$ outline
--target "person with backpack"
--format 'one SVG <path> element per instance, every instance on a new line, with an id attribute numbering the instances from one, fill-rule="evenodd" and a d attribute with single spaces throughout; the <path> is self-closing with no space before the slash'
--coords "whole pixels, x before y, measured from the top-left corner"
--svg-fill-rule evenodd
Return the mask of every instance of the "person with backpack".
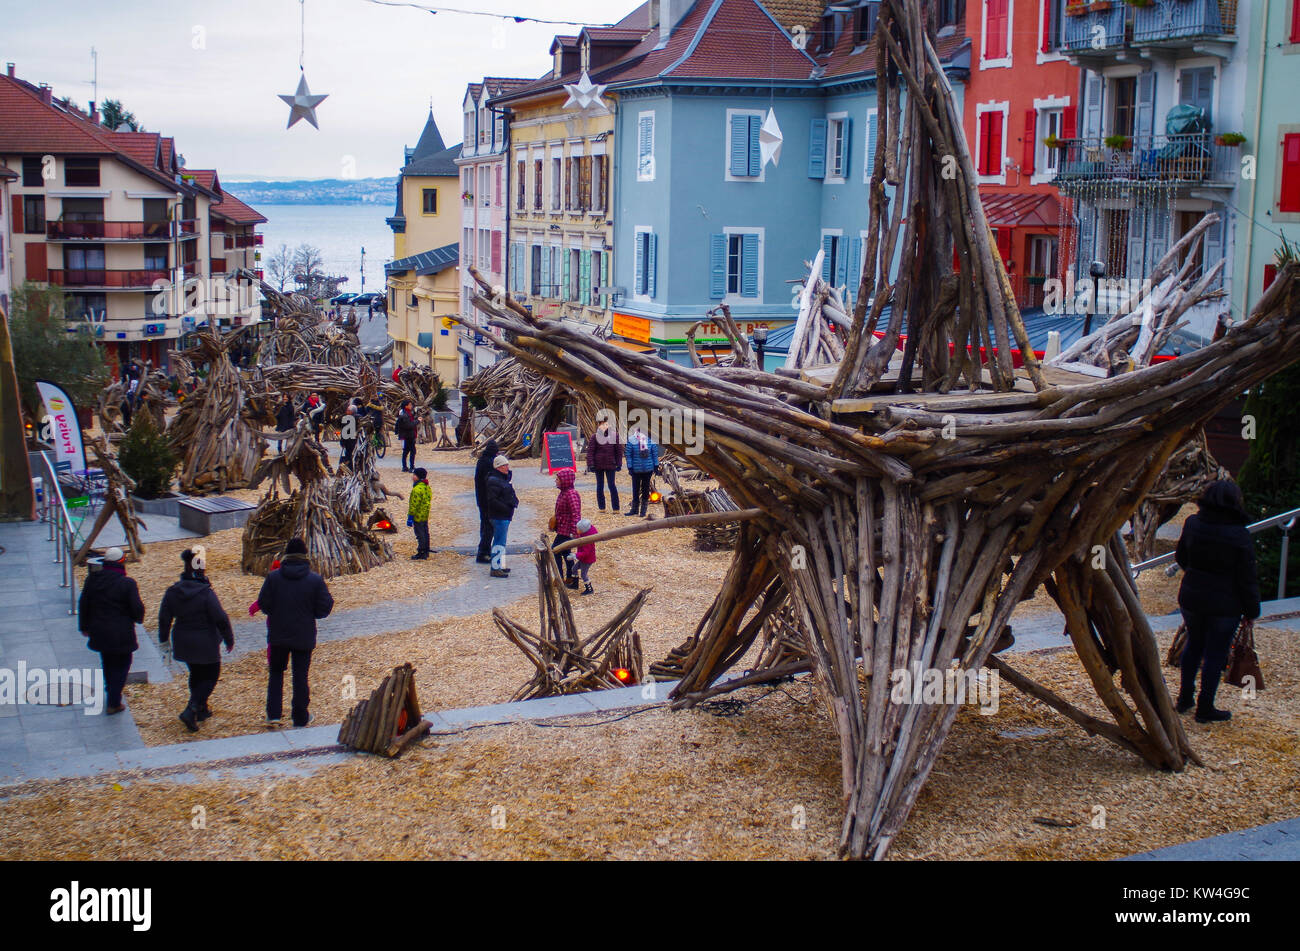
<path id="1" fill-rule="evenodd" d="M 408 503 L 408 526 L 412 527 L 417 541 L 417 551 L 411 560 L 427 560 L 430 552 L 428 522 L 431 505 L 431 489 L 427 481 L 427 470 L 422 467 L 416 467 L 413 474 L 413 484 Z"/>
<path id="2" fill-rule="evenodd" d="M 401 464 L 403 472 L 413 472 L 415 467 L 416 443 L 418 428 L 418 418 L 414 410 L 413 401 L 408 399 L 402 403 L 394 427 L 394 433 L 402 441 L 402 453 Z"/>
<path id="3" fill-rule="evenodd" d="M 145 611 L 135 580 L 127 577 L 122 548 L 114 546 L 108 549 L 103 557 L 101 568 L 88 574 L 79 599 L 78 614 L 78 629 L 88 640 L 88 649 L 100 653 L 106 693 L 106 714 L 113 715 L 125 711 L 122 695 L 131 666 L 133 653 L 139 647 L 134 624 L 143 623 Z"/>
<path id="4" fill-rule="evenodd" d="M 519 502 L 517 495 L 511 483 L 509 460 L 505 455 L 497 455 L 493 461 L 493 471 L 488 475 L 486 503 L 487 514 L 493 525 L 492 555 L 490 577 L 508 578 L 510 569 L 504 564 L 509 526 Z"/>
<path id="5" fill-rule="evenodd" d="M 596 490 L 598 510 L 605 511 L 605 485 L 608 484 L 609 493 L 612 511 L 620 511 L 619 494 L 615 479 L 616 473 L 622 470 L 624 458 L 624 450 L 616 429 L 611 426 L 609 421 L 605 419 L 587 441 L 586 452 L 586 463 L 588 470 L 596 475 Z"/>
<path id="6" fill-rule="evenodd" d="M 1208 485 L 1198 502 L 1198 511 L 1186 519 L 1175 553 L 1176 562 L 1185 572 L 1177 598 L 1187 631 L 1187 642 L 1181 661 L 1181 683 L 1176 708 L 1180 714 L 1196 709 L 1195 719 L 1203 724 L 1230 720 L 1231 712 L 1214 708 L 1216 693 L 1225 668 L 1235 635 L 1242 620 L 1251 621 L 1260 616 L 1260 599 L 1253 540 L 1246 526 L 1248 518 L 1240 488 L 1232 480 L 1219 480 Z M 1198 667 L 1202 677 L 1199 697 L 1194 697 Z"/>
<path id="7" fill-rule="evenodd" d="M 234 638 L 231 623 L 205 573 L 206 552 L 203 546 L 196 546 L 181 553 L 184 569 L 179 580 L 168 588 L 160 605 L 158 623 L 158 641 L 166 649 L 170 643 L 173 656 L 187 665 L 189 672 L 189 702 L 178 717 L 189 732 L 197 732 L 199 723 L 213 715 L 207 703 L 220 678 L 221 665 L 219 648 L 223 641 L 228 654 L 234 649 Z"/>
<path id="8" fill-rule="evenodd" d="M 282 723 L 283 680 L 286 669 L 292 664 L 292 722 L 295 727 L 307 726 L 312 718 L 309 712 L 310 693 L 308 676 L 312 652 L 317 644 L 317 621 L 329 616 L 335 602 L 322 576 L 311 570 L 306 544 L 302 538 L 295 537 L 288 542 L 280 566 L 267 575 L 255 604 L 267 617 L 268 663 L 269 668 L 266 711 L 268 726 L 278 726 Z"/>
<path id="9" fill-rule="evenodd" d="M 498 450 L 498 443 L 493 439 L 488 439 L 481 449 L 475 470 L 475 497 L 480 519 L 480 534 L 476 558 L 476 562 L 482 564 L 490 564 L 493 533 L 492 523 L 487 513 L 487 486 L 488 478 L 491 473 Z"/>
<path id="10" fill-rule="evenodd" d="M 658 466 L 659 458 L 659 446 L 645 431 L 638 427 L 630 432 L 624 449 L 627 466 L 632 478 L 632 507 L 624 514 L 628 516 L 647 516 L 651 477 Z"/>

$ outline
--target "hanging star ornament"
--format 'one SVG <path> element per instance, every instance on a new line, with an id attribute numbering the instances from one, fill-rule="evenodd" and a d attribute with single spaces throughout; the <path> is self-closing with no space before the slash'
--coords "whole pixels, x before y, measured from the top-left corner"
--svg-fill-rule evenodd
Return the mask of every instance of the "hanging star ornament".
<path id="1" fill-rule="evenodd" d="M 286 128 L 290 128 L 301 119 L 305 119 L 314 127 L 319 129 L 315 113 L 316 108 L 328 95 L 312 95 L 305 80 L 305 73 L 302 73 L 296 90 L 293 95 L 278 95 L 282 100 L 291 107 L 291 114 Z"/>
<path id="2" fill-rule="evenodd" d="M 606 86 L 592 83 L 586 70 L 584 70 L 578 83 L 564 85 L 569 97 L 563 108 L 567 110 L 573 108 L 583 112 L 590 112 L 597 115 L 609 112 L 601 98 Z"/>
<path id="3" fill-rule="evenodd" d="M 760 129 L 759 139 L 762 164 L 771 161 L 774 166 L 778 166 L 783 142 L 783 137 L 773 109 L 770 108 Z"/>

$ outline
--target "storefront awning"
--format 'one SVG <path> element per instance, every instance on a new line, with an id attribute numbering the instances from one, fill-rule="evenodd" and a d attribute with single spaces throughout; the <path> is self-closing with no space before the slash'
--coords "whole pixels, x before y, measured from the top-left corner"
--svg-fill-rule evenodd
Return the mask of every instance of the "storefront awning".
<path id="1" fill-rule="evenodd" d="M 655 353 L 657 348 L 647 345 L 615 338 L 610 338 L 608 342 L 617 347 L 640 353 Z"/>
<path id="2" fill-rule="evenodd" d="M 989 225 L 993 227 L 1059 227 L 1061 222 L 1061 208 L 1057 197 L 1049 194 L 981 194 L 981 200 Z"/>

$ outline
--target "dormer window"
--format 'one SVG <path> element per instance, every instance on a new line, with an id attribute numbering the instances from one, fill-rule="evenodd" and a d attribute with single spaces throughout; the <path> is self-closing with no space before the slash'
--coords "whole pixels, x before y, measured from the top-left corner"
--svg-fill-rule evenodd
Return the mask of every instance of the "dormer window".
<path id="1" fill-rule="evenodd" d="M 840 14 L 829 14 L 822 17 L 820 27 L 820 38 L 818 52 L 822 54 L 832 52 L 840 36 L 842 21 Z"/>
<path id="2" fill-rule="evenodd" d="M 563 53 L 561 48 L 557 46 L 554 55 L 554 77 L 558 78 L 562 75 L 563 71 L 562 67 L 563 63 Z"/>
<path id="3" fill-rule="evenodd" d="M 862 47 L 869 43 L 876 30 L 880 6 L 880 2 L 868 2 L 856 11 L 855 47 Z"/>

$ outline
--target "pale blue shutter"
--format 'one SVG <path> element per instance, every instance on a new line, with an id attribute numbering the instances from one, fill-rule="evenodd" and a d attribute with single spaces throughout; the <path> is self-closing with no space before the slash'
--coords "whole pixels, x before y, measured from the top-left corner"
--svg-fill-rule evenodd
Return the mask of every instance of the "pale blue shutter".
<path id="1" fill-rule="evenodd" d="M 1127 257 L 1127 273 L 1123 276 L 1129 278 L 1141 278 L 1145 276 L 1144 253 L 1146 249 L 1146 208 L 1139 205 L 1130 212 Z"/>
<path id="2" fill-rule="evenodd" d="M 848 293 L 850 298 L 856 297 L 862 274 L 862 241 L 860 237 L 853 237 L 849 243 L 851 261 L 848 285 Z"/>
<path id="3" fill-rule="evenodd" d="M 563 265 L 562 282 L 560 294 L 561 299 L 568 300 L 569 296 L 568 292 L 571 280 L 571 255 L 567 248 L 563 253 Z"/>
<path id="4" fill-rule="evenodd" d="M 748 116 L 742 115 L 733 115 L 730 119 L 730 173 L 734 176 L 745 176 L 749 174 L 748 141 Z"/>
<path id="5" fill-rule="evenodd" d="M 845 253 L 846 249 L 846 242 L 842 237 L 837 239 L 837 272 L 835 282 L 835 286 L 843 286 L 847 283 L 848 267 L 848 255 Z"/>
<path id="6" fill-rule="evenodd" d="M 647 296 L 652 298 L 656 296 L 656 256 L 657 236 L 653 233 L 646 234 L 647 241 L 646 262 L 646 272 Z"/>
<path id="7" fill-rule="evenodd" d="M 652 156 L 654 115 L 648 115 L 640 117 L 639 124 L 638 157 L 638 174 L 649 174 L 649 162 Z"/>
<path id="8" fill-rule="evenodd" d="M 878 129 L 878 112 L 874 110 L 869 113 L 867 120 L 866 145 L 866 153 L 864 158 L 867 176 L 870 176 L 874 167 L 875 157 L 877 147 Z"/>
<path id="9" fill-rule="evenodd" d="M 1097 74 L 1089 73 L 1085 82 L 1084 139 L 1097 139 L 1101 137 L 1102 124 L 1101 119 L 1102 111 L 1102 80 Z"/>
<path id="10" fill-rule="evenodd" d="M 584 304 L 588 303 L 590 299 L 590 277 L 591 273 L 589 256 L 579 252 L 579 287 L 578 302 Z"/>
<path id="11" fill-rule="evenodd" d="M 727 236 L 723 234 L 711 234 L 710 239 L 710 299 L 719 300 L 723 299 L 726 295 L 727 261 Z"/>
<path id="12" fill-rule="evenodd" d="M 758 278 L 758 267 L 759 239 L 757 234 L 744 234 L 742 238 L 742 269 L 741 292 L 744 297 L 759 297 Z"/>
<path id="13" fill-rule="evenodd" d="M 1135 135 L 1138 139 L 1134 149 L 1151 148 L 1153 144 L 1150 139 L 1154 131 L 1156 73 L 1152 70 L 1138 75 L 1136 82 L 1136 102 Z"/>
<path id="14" fill-rule="evenodd" d="M 811 119 L 810 124 L 810 137 L 808 163 L 808 178 L 824 179 L 826 175 L 826 151 L 827 119 Z"/>
<path id="15" fill-rule="evenodd" d="M 760 143 L 760 134 L 762 117 L 750 115 L 748 125 L 748 175 L 756 177 L 760 175 L 762 167 Z"/>
<path id="16" fill-rule="evenodd" d="M 852 119 L 847 117 L 841 120 L 843 124 L 842 129 L 842 153 L 840 169 L 842 177 L 848 176 L 851 165 Z"/>
<path id="17" fill-rule="evenodd" d="M 828 235 L 823 235 L 822 240 L 823 259 L 821 276 L 823 281 L 830 283 L 832 276 L 832 264 L 834 256 L 834 236 Z"/>
<path id="18" fill-rule="evenodd" d="M 556 296 L 556 290 L 552 285 L 551 256 L 551 248 L 547 245 L 541 245 L 540 283 L 539 294 L 544 297 L 551 297 Z"/>
<path id="19" fill-rule="evenodd" d="M 1168 251 L 1170 218 L 1169 213 L 1152 207 L 1149 212 L 1149 225 L 1150 243 L 1149 258 L 1153 267 L 1161 260 Z"/>
<path id="20" fill-rule="evenodd" d="M 1081 279 L 1089 279 L 1089 268 L 1095 256 L 1096 210 L 1088 205 L 1080 209 L 1080 219 L 1078 245 L 1078 272 Z"/>
<path id="21" fill-rule="evenodd" d="M 602 288 L 607 287 L 609 282 L 609 273 L 610 255 L 604 252 L 601 256 L 601 263 L 600 284 Z M 600 298 L 600 305 L 602 309 L 607 309 L 609 305 L 609 294 L 602 294 Z"/>
<path id="22" fill-rule="evenodd" d="M 635 234 L 634 251 L 634 294 L 646 294 L 645 276 L 646 240 L 647 235 L 644 231 Z"/>
<path id="23" fill-rule="evenodd" d="M 1211 211 L 1219 215 L 1219 221 L 1207 229 L 1204 236 L 1204 242 L 1203 273 L 1207 272 L 1225 257 L 1224 248 L 1225 214 L 1226 208 L 1222 205 L 1213 205 Z M 1221 274 L 1215 286 L 1221 286 L 1223 279 Z"/>

